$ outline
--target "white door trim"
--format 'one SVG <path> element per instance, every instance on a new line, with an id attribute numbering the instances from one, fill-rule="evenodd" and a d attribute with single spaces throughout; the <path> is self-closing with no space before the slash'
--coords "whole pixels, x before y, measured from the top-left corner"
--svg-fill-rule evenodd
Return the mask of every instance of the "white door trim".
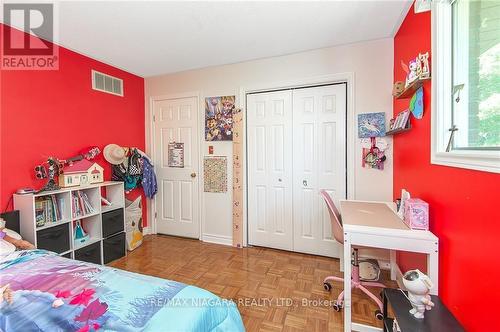
<path id="1" fill-rule="evenodd" d="M 252 93 L 291 88 L 301 88 L 311 86 L 326 84 L 347 83 L 347 113 L 346 117 L 347 133 L 346 148 L 347 146 L 347 199 L 356 199 L 355 194 L 355 151 L 356 135 L 355 104 L 354 96 L 355 86 L 355 76 L 354 72 L 341 73 L 291 80 L 258 84 L 244 87 L 240 86 L 240 106 L 244 113 L 245 124 L 243 130 L 243 154 L 244 176 L 243 209 L 243 246 L 248 246 L 248 240 L 247 195 L 248 189 L 247 185 L 248 181 L 247 152 L 247 134 L 246 136 L 247 126 L 246 95 Z"/>
<path id="2" fill-rule="evenodd" d="M 146 151 L 151 158 L 154 166 L 157 164 L 154 142 L 155 128 L 153 119 L 154 111 L 154 101 L 188 98 L 197 98 L 197 103 L 198 121 L 196 130 L 201 134 L 200 129 L 201 131 L 200 121 L 204 121 L 204 117 L 200 115 L 200 94 L 197 90 L 193 92 L 190 92 L 153 96 L 149 98 L 149 110 L 146 122 L 147 126 L 149 126 L 149 136 L 146 131 Z M 198 208 L 199 212 L 199 239 L 202 239 L 204 220 L 204 214 L 202 213 L 204 204 L 203 197 L 203 188 L 200 180 L 202 175 L 200 174 L 201 166 L 201 160 L 199 160 L 196 168 L 198 176 L 197 175 L 198 187 L 198 193 L 199 204 Z M 147 208 L 148 228 L 150 228 L 152 234 L 157 234 L 157 219 L 155 218 L 156 206 L 156 201 L 157 195 L 153 199 L 147 200 Z M 202 143 L 199 138 L 197 143 L 198 147 L 198 151 L 201 152 Z"/>

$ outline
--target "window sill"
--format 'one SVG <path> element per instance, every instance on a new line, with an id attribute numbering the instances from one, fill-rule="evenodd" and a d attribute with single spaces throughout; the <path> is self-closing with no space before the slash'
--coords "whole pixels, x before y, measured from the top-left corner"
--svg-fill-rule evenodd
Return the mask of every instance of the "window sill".
<path id="1" fill-rule="evenodd" d="M 500 173 L 500 151 L 453 151 L 451 152 L 438 152 L 431 155 L 431 164 L 476 170 L 496 173 Z"/>

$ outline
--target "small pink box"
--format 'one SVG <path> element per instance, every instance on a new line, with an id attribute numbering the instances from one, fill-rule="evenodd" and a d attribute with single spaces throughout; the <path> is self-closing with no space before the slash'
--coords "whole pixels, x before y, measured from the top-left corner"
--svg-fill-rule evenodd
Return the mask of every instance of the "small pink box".
<path id="1" fill-rule="evenodd" d="M 405 202 L 404 221 L 411 229 L 428 230 L 429 228 L 429 208 L 428 203 L 418 198 L 410 198 Z"/>

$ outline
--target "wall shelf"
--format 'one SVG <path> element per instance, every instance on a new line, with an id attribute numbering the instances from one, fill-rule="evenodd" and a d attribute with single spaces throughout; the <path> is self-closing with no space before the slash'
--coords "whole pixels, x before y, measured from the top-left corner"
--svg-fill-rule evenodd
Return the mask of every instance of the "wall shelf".
<path id="1" fill-rule="evenodd" d="M 412 129 L 411 125 L 406 126 L 408 127 L 397 129 L 391 130 L 386 132 L 386 136 L 394 135 L 397 134 L 408 131 Z"/>
<path id="2" fill-rule="evenodd" d="M 399 94 L 394 96 L 394 98 L 399 99 L 404 99 L 412 97 L 415 92 L 427 81 L 431 79 L 429 76 L 428 78 L 420 79 L 416 80 L 407 87 Z"/>

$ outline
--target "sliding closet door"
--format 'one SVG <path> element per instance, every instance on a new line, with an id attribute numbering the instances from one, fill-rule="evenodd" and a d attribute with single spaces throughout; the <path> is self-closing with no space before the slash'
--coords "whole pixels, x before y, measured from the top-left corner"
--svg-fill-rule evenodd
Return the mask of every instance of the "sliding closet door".
<path id="1" fill-rule="evenodd" d="M 247 96 L 248 163 L 248 208 L 249 244 L 288 250 L 292 250 L 292 119 L 291 90 L 277 92 L 253 94 Z"/>
<path id="2" fill-rule="evenodd" d="M 330 220 L 326 205 L 319 194 L 319 190 L 324 189 L 330 194 L 337 205 L 340 199 L 346 199 L 346 84 L 341 84 L 320 87 L 297 89 L 293 91 L 293 217 L 294 233 L 293 237 L 294 251 L 330 256 L 339 257 L 341 248 L 332 235 Z"/>

